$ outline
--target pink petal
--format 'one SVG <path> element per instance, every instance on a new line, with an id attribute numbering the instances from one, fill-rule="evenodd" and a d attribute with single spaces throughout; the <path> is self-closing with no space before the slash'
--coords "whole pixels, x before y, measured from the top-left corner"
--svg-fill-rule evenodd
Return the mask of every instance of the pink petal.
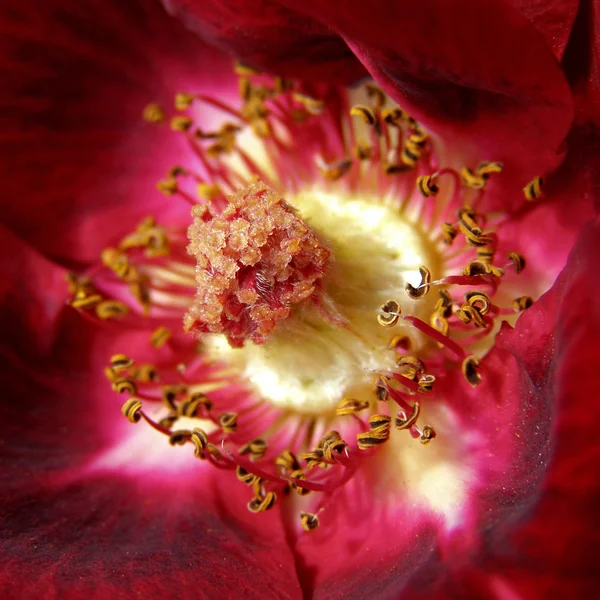
<path id="1" fill-rule="evenodd" d="M 223 97 L 237 96 L 231 60 L 204 45 L 155 3 L 139 0 L 123 3 L 115 0 L 78 3 L 59 1 L 49 3 L 9 0 L 0 7 L 0 49 L 3 93 L 0 101 L 1 111 L 11 117 L 4 122 L 0 135 L 2 145 L 1 176 L 4 183 L 3 205 L 0 220 L 48 255 L 72 263 L 94 259 L 101 248 L 129 230 L 143 215 L 167 211 L 187 215 L 190 209 L 169 201 L 155 190 L 155 182 L 184 155 L 185 145 L 179 136 L 171 132 L 167 124 L 158 127 L 142 121 L 142 110 L 149 102 L 159 102 L 172 114 L 173 96 L 177 91 L 210 92 L 217 89 Z"/>
<path id="2" fill-rule="evenodd" d="M 509 209 L 523 204 L 522 196 L 514 193 L 534 177 L 552 171 L 563 158 L 562 143 L 568 132 L 572 121 L 571 95 L 563 74 L 551 50 L 522 15 L 502 1 L 487 2 L 484 11 L 477 0 L 443 2 L 436 0 L 418 0 L 400 3 L 385 0 L 347 5 L 306 0 L 283 0 L 283 4 L 320 19 L 340 33 L 375 78 L 395 100 L 449 144 L 458 162 L 474 166 L 481 160 L 500 160 L 506 165 L 503 177 L 489 183 L 488 205 Z"/>
<path id="3" fill-rule="evenodd" d="M 295 11 L 289 10 L 272 0 L 262 0 L 249 3 L 244 0 L 231 0 L 224 2 L 217 0 L 162 0 L 169 12 L 181 20 L 193 31 L 199 34 L 201 38 L 253 66 L 269 71 L 274 74 L 304 80 L 352 83 L 365 75 L 365 71 L 344 42 L 327 27 Z"/>

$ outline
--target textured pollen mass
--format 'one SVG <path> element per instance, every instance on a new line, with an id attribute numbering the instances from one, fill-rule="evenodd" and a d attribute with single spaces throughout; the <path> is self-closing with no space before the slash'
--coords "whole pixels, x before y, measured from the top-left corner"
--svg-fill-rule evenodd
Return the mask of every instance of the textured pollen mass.
<path id="1" fill-rule="evenodd" d="M 320 302 L 322 293 L 320 281 L 326 271 L 330 253 L 293 209 L 275 192 L 260 182 L 254 182 L 228 198 L 228 205 L 218 214 L 214 214 L 205 206 L 197 206 L 192 209 L 193 222 L 188 231 L 189 240 L 188 253 L 195 257 L 197 289 L 194 301 L 184 319 L 184 326 L 187 331 L 224 334 L 232 347 L 241 347 L 247 339 L 257 344 L 264 343 L 278 322 L 290 316 L 292 307 L 308 299 Z"/>

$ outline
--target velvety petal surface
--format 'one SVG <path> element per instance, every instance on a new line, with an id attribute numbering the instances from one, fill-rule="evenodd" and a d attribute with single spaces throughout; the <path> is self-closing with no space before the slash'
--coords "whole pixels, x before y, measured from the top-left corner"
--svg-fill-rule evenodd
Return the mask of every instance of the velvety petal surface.
<path id="1" fill-rule="evenodd" d="M 514 6 L 531 22 L 544 39 L 559 61 L 562 57 L 565 51 L 580 4 L 579 0 L 510 0 L 510 4 Z"/>
<path id="2" fill-rule="evenodd" d="M 0 220 L 48 255 L 69 263 L 89 261 L 112 238 L 123 234 L 150 212 L 173 211 L 188 214 L 189 208 L 167 200 L 153 186 L 186 150 L 182 138 L 172 133 L 168 125 L 154 126 L 142 121 L 142 110 L 149 102 L 159 102 L 172 114 L 173 96 L 177 91 L 210 92 L 218 89 L 221 99 L 238 96 L 230 59 L 207 46 L 164 11 L 159 2 L 144 0 L 75 3 L 61 0 L 49 3 L 37 0 L 17 1 L 9 0 L 0 6 L 0 145 L 1 151 L 0 172 L 5 183 Z"/>
<path id="3" fill-rule="evenodd" d="M 195 459 L 189 447 L 179 456 L 168 444 L 148 431 L 149 439 L 135 437 L 145 432 L 128 424 L 119 412 L 119 402 L 101 373 L 108 357 L 130 345 L 148 348 L 148 330 L 126 335 L 116 327 L 99 328 L 83 321 L 75 311 L 63 304 L 58 288 L 65 273 L 4 229 L 0 238 L 0 251 L 13 259 L 2 263 L 3 298 L 0 379 L 3 391 L 0 412 L 2 432 L 0 484 L 0 551 L 3 558 L 0 573 L 2 598 L 19 600 L 99 598 L 216 598 L 263 598 L 266 590 L 281 598 L 301 598 L 292 554 L 288 551 L 282 525 L 275 513 L 257 519 L 246 510 L 245 488 Z"/>
<path id="4" fill-rule="evenodd" d="M 298 11 L 287 9 L 274 0 L 259 0 L 250 4 L 244 0 L 162 0 L 168 11 L 208 42 L 255 67 L 269 71 L 273 74 L 307 80 L 353 83 L 366 74 L 362 66 L 342 39 L 328 27 Z"/>
<path id="5" fill-rule="evenodd" d="M 562 144 L 572 122 L 571 94 L 563 74 L 550 48 L 531 23 L 512 6 L 502 1 L 488 2 L 484 11 L 476 0 L 443 2 L 434 0 L 397 3 L 389 0 L 353 4 L 350 10 L 347 5 L 314 1 L 283 0 L 282 4 L 317 17 L 340 33 L 375 78 L 394 99 L 426 126 L 455 144 L 456 162 L 475 166 L 482 160 L 499 160 L 506 164 L 502 179 L 490 183 L 487 198 L 490 206 L 515 207 L 504 191 L 523 186 L 536 175 L 545 174 L 555 168 L 563 158 Z"/>

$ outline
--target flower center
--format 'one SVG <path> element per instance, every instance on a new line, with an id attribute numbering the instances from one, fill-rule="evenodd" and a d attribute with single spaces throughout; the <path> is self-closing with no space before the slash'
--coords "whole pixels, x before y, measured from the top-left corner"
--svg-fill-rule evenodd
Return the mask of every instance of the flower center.
<path id="1" fill-rule="evenodd" d="M 303 220 L 331 252 L 330 265 L 322 283 L 326 306 L 321 302 L 304 303 L 292 311 L 262 344 L 246 344 L 240 348 L 233 347 L 224 336 L 207 336 L 203 338 L 206 353 L 238 369 L 241 377 L 250 382 L 260 396 L 278 407 L 309 415 L 332 416 L 343 397 L 351 397 L 363 402 L 372 400 L 372 383 L 376 374 L 393 370 L 396 357 L 388 348 L 390 332 L 378 325 L 375 318 L 380 308 L 390 297 L 407 298 L 404 289 L 407 282 L 417 286 L 420 282 L 419 267 L 424 264 L 435 265 L 439 262 L 431 243 L 418 228 L 418 223 L 409 223 L 393 203 L 379 199 L 345 198 L 313 188 L 297 194 L 289 201 Z M 415 348 L 423 344 L 422 335 L 416 330 L 407 333 Z M 415 307 L 417 314 L 425 318 L 429 302 L 424 302 Z"/>
<path id="2" fill-rule="evenodd" d="M 127 395 L 121 412 L 133 423 L 143 420 L 175 445 L 193 445 L 195 456 L 249 487 L 248 508 L 252 513 L 270 510 L 278 502 L 301 496 L 300 525 L 305 532 L 314 529 L 335 491 L 349 482 L 364 463 L 385 482 L 397 471 L 437 510 L 461 499 L 457 473 L 464 462 L 451 433 L 458 408 L 445 406 L 435 384 L 457 370 L 468 385 L 477 386 L 485 375 L 481 362 L 501 322 L 532 305 L 517 277 L 526 261 L 515 251 L 501 257 L 495 226 L 501 219 L 478 211 L 488 178 L 500 174 L 503 165 L 488 161 L 458 172 L 439 163 L 435 144 L 419 124 L 398 107 L 386 108 L 387 98 L 376 86 L 366 85 L 361 102 L 349 107 L 347 91 L 338 89 L 303 90 L 284 80 L 266 78 L 239 66 L 242 109 L 202 95 L 177 94 L 171 127 L 184 136 L 200 166 L 174 166 L 156 188 L 192 208 L 192 226 L 146 219 L 83 274 L 70 276 L 71 304 L 87 318 L 104 323 L 117 320 L 122 328 L 148 329 L 152 360 L 136 361 L 129 350 L 111 357 L 105 372 L 115 392 Z M 198 128 L 193 117 L 197 105 L 213 107 L 234 119 L 209 132 Z M 150 104 L 143 113 L 147 121 L 163 123 L 166 111 Z M 541 180 L 537 177 L 523 190 L 528 200 L 541 195 Z M 424 449 L 437 436 L 437 450 Z"/>

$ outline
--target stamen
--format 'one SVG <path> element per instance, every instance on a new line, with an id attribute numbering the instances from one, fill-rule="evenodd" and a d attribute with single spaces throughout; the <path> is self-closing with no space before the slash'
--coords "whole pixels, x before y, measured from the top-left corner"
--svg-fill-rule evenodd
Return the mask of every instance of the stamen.
<path id="1" fill-rule="evenodd" d="M 538 199 L 542 196 L 542 189 L 544 182 L 542 178 L 537 176 L 523 188 L 523 190 L 526 200 L 531 201 Z"/>

